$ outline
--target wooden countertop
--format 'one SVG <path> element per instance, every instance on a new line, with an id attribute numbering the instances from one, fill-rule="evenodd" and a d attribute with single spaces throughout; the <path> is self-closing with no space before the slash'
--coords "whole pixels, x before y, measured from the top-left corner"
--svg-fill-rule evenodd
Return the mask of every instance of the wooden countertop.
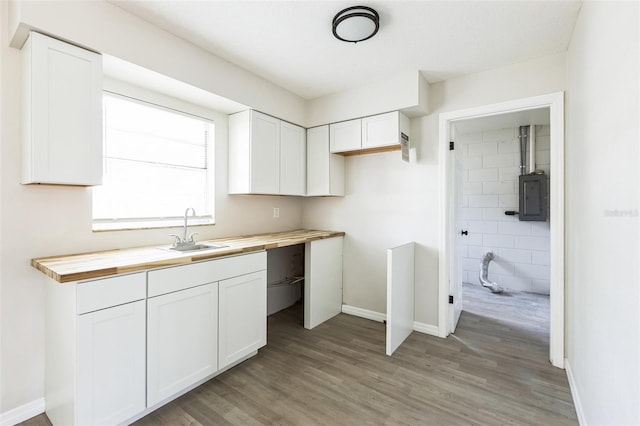
<path id="1" fill-rule="evenodd" d="M 225 248 L 196 252 L 184 253 L 168 250 L 171 245 L 154 246 L 124 249 L 32 259 L 31 265 L 51 278 L 61 283 L 105 277 L 118 274 L 138 271 L 160 267 L 177 265 L 231 255 L 294 245 L 321 239 L 343 236 L 345 232 L 339 232 L 312 230 L 298 230 L 293 231 L 214 239 L 206 241 L 198 241 L 198 243 L 212 243 L 229 245 Z"/>

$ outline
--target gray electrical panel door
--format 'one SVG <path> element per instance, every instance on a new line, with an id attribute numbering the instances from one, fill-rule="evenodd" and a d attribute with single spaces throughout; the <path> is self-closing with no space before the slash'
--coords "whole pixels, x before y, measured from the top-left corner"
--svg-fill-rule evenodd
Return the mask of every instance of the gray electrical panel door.
<path id="1" fill-rule="evenodd" d="M 548 177 L 544 174 L 519 175 L 519 221 L 547 221 L 547 206 L 548 194 L 547 185 Z"/>

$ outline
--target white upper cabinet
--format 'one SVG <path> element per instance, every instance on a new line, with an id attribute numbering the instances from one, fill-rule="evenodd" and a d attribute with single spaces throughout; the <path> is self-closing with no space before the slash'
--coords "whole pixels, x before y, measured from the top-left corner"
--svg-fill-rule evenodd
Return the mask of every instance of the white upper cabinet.
<path id="1" fill-rule="evenodd" d="M 400 149 L 403 133 L 408 139 L 410 127 L 409 119 L 402 113 L 395 111 L 388 113 L 376 115 L 329 125 L 330 131 L 330 145 L 332 153 L 355 154 Z"/>
<path id="2" fill-rule="evenodd" d="M 303 128 L 282 121 L 278 119 L 256 111 L 249 110 L 234 114 L 229 117 L 229 194 L 238 194 L 305 195 L 305 133 Z"/>
<path id="3" fill-rule="evenodd" d="M 24 76 L 22 179 L 23 184 L 35 183 L 90 186 L 102 184 L 103 154 L 102 127 L 102 59 L 100 55 L 32 31 L 22 51 Z"/>
<path id="4" fill-rule="evenodd" d="M 344 157 L 330 152 L 329 141 L 329 125 L 324 125 L 307 130 L 307 196 L 344 196 Z"/>
<path id="5" fill-rule="evenodd" d="M 361 119 L 357 119 L 355 120 L 345 121 L 329 125 L 330 135 L 330 142 L 331 152 L 347 152 L 361 149 Z"/>
<path id="6" fill-rule="evenodd" d="M 229 116 L 229 193 L 236 194 L 254 193 L 259 194 L 277 194 L 279 190 L 279 170 L 280 120 L 255 111 L 245 111 Z"/>
<path id="7" fill-rule="evenodd" d="M 410 125 L 409 120 L 405 115 L 397 111 L 388 113 L 362 118 L 362 149 L 374 148 L 398 145 L 399 147 L 402 138 L 401 134 L 404 133 L 408 138 Z"/>
<path id="8" fill-rule="evenodd" d="M 279 195 L 289 195 L 304 196 L 306 192 L 306 133 L 304 128 L 285 122 L 281 122 L 280 135 L 280 180 Z"/>

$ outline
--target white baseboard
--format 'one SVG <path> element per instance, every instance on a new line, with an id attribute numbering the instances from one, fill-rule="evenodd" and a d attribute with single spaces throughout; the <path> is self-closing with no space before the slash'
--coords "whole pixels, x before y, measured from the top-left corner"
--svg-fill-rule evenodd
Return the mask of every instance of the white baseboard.
<path id="1" fill-rule="evenodd" d="M 439 337 L 439 330 L 438 326 L 428 324 L 416 321 L 413 326 L 413 330 L 419 332 L 430 335 L 434 336 Z"/>
<path id="2" fill-rule="evenodd" d="M 386 315 L 378 312 L 360 308 L 348 305 L 342 304 L 342 312 L 346 314 L 352 315 L 379 322 L 384 322 L 386 319 Z"/>
<path id="3" fill-rule="evenodd" d="M 571 392 L 571 393 L 579 424 L 582 426 L 587 426 L 587 424 L 584 413 L 581 401 L 578 392 L 573 373 L 568 359 L 566 357 L 564 361 L 564 366 L 567 376 Z"/>
<path id="4" fill-rule="evenodd" d="M 45 412 L 45 398 L 40 398 L 33 401 L 3 413 L 0 413 L 0 426 L 12 426 L 36 416 Z"/>
<path id="5" fill-rule="evenodd" d="M 346 314 L 352 315 L 371 320 L 379 322 L 383 322 L 386 321 L 386 314 L 378 312 L 343 304 L 342 307 L 342 312 Z M 437 326 L 415 321 L 413 326 L 413 330 L 422 333 L 435 336 L 439 335 Z"/>

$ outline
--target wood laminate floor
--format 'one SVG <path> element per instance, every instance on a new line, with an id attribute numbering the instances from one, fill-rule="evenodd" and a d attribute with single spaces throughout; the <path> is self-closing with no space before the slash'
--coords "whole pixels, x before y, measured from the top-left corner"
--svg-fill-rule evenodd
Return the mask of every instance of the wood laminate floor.
<path id="1" fill-rule="evenodd" d="M 456 333 L 445 339 L 414 332 L 391 358 L 385 355 L 385 329 L 383 324 L 343 314 L 339 315 L 310 331 L 303 328 L 300 304 L 268 318 L 268 345 L 252 358 L 143 418 L 136 425 L 454 425 L 577 425 L 577 420 L 564 370 L 553 368 L 548 361 L 548 297 L 522 293 L 493 294 L 477 285 L 464 285 L 464 309 Z M 30 426 L 49 424 L 45 416 L 41 415 L 25 423 Z"/>

